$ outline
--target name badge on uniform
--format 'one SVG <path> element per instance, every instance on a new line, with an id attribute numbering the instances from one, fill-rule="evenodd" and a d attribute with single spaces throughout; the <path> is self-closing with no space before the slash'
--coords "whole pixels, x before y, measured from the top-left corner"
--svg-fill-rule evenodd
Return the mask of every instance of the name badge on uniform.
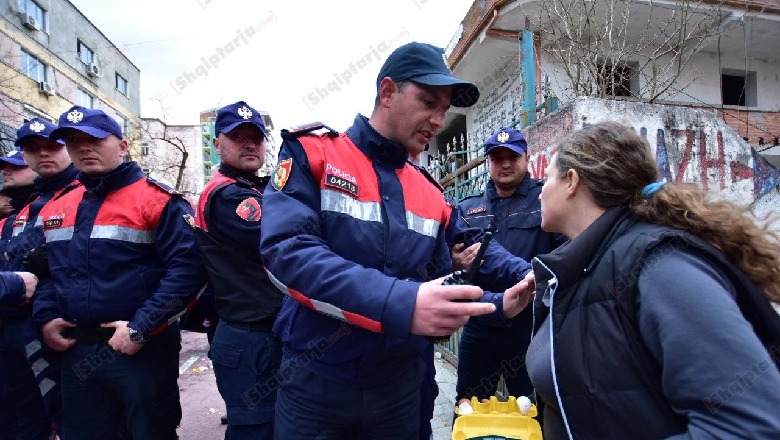
<path id="1" fill-rule="evenodd" d="M 357 198 L 359 189 L 357 184 L 338 176 L 331 174 L 327 174 L 325 180 L 325 185 L 349 193 Z"/>
<path id="2" fill-rule="evenodd" d="M 482 207 L 478 207 L 470 209 L 466 214 L 468 217 L 468 215 L 472 215 L 482 213 L 487 211 L 487 207 L 485 206 L 480 206 Z"/>
<path id="3" fill-rule="evenodd" d="M 51 218 L 49 219 L 44 221 L 43 224 L 43 229 L 46 229 L 57 228 L 61 226 L 63 222 L 63 218 Z"/>

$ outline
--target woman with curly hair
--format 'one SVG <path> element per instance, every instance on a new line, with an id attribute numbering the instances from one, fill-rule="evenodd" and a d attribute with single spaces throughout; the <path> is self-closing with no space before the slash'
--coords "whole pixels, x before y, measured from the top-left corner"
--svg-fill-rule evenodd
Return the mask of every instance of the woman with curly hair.
<path id="1" fill-rule="evenodd" d="M 534 259 L 536 286 L 534 336 L 526 357 L 530 378 L 545 405 L 545 439 L 780 438 L 780 373 L 775 363 L 780 359 L 780 342 L 777 337 L 779 319 L 765 298 L 780 301 L 780 238 L 766 226 L 759 226 L 746 210 L 726 201 L 711 201 L 695 186 L 658 183 L 658 169 L 648 144 L 631 129 L 612 121 L 581 128 L 562 141 L 545 172 L 547 179 L 541 194 L 543 230 L 563 233 L 571 240 L 552 253 Z"/>

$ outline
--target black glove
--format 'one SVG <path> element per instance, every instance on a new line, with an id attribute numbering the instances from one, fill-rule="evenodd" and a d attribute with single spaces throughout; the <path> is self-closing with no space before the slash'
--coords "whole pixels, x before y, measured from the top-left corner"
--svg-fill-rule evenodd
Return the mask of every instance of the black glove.
<path id="1" fill-rule="evenodd" d="M 38 248 L 28 251 L 23 258 L 23 265 L 26 270 L 36 275 L 40 279 L 46 278 L 50 276 L 50 272 L 48 262 L 48 254 L 46 248 Z"/>

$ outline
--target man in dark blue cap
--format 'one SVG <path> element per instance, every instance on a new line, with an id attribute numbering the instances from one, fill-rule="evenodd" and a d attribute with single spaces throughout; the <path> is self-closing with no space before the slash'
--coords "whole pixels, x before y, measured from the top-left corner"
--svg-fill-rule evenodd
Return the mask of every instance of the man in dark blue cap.
<path id="1" fill-rule="evenodd" d="M 260 239 L 260 224 L 263 217 L 262 196 L 266 182 L 256 174 L 265 161 L 268 133 L 259 112 L 244 102 L 240 101 L 219 109 L 216 116 L 214 145 L 221 159 L 219 168 L 201 193 L 196 216 L 198 244 L 208 273 L 210 287 L 214 290 L 216 310 L 219 320 L 210 351 L 218 388 L 226 404 L 228 425 L 225 440 L 272 440 L 274 436 L 274 414 L 276 398 L 276 384 L 272 383 L 281 359 L 281 343 L 273 334 L 272 327 L 281 306 L 282 294 L 270 281 L 261 261 L 258 246 Z"/>
<path id="2" fill-rule="evenodd" d="M 19 211 L 29 200 L 35 192 L 33 183 L 37 175 L 26 163 L 22 154 L 21 150 L 17 148 L 13 153 L 6 156 L 0 157 L 0 172 L 2 172 L 2 189 L 11 199 L 10 203 L 13 208 L 12 214 Z M 4 226 L 2 236 L 5 240 L 9 237 L 10 227 L 10 222 L 8 226 Z"/>
<path id="3" fill-rule="evenodd" d="M 15 354 L 14 363 L 4 357 L 3 362 L 5 370 L 2 375 L 11 387 L 8 392 L 18 408 L 25 408 L 19 412 L 27 418 L 40 412 L 42 396 L 49 416 L 33 423 L 27 420 L 20 424 L 29 433 L 23 433 L 23 438 L 37 438 L 29 434 L 30 426 L 40 426 L 38 438 L 48 438 L 53 426 L 59 427 L 61 422 L 60 368 L 60 355 L 42 344 L 39 333 L 32 320 L 32 295 L 23 288 L 7 289 L 2 293 L 0 315 L 5 324 L 1 330 L 3 354 Z M 24 160 L 38 176 L 34 182 L 36 194 L 15 216 L 12 222 L 12 236 L 5 247 L 6 270 L 12 271 L 29 270 L 42 279 L 48 277 L 49 270 L 43 248 L 44 240 L 41 223 L 37 221 L 40 210 L 56 193 L 75 180 L 77 170 L 73 166 L 63 143 L 50 140 L 49 135 L 58 126 L 40 118 L 35 118 L 21 125 L 17 132 L 16 146 L 21 147 Z"/>
<path id="4" fill-rule="evenodd" d="M 75 166 L 80 170 L 79 185 L 70 185 L 40 211 L 51 273 L 50 281 L 41 283 L 34 305 L 34 318 L 48 347 L 62 352 L 63 438 L 91 440 L 115 438 L 125 426 L 134 439 L 175 440 L 181 413 L 177 381 L 180 337 L 177 319 L 186 305 L 192 301 L 205 282 L 205 274 L 192 227 L 192 209 L 179 193 L 148 178 L 137 163 L 125 161 L 128 145 L 117 122 L 103 111 L 74 106 L 60 116 L 58 128 L 49 135 L 52 140 L 63 140 Z"/>
<path id="5" fill-rule="evenodd" d="M 311 132 L 326 126 L 317 123 L 281 132 L 284 139 L 277 166 L 264 196 L 264 212 L 260 249 L 271 281 L 287 295 L 274 328 L 284 345 L 280 370 L 272 384 L 279 383 L 275 420 L 276 437 L 288 440 L 326 438 L 418 439 L 421 417 L 421 385 L 428 370 L 422 353 L 431 348 L 429 337 L 452 334 L 472 316 L 481 315 L 501 323 L 518 312 L 530 300 L 528 285 L 522 282 L 503 293 L 489 293 L 476 286 L 441 285 L 441 278 L 452 270 L 449 247 L 453 242 L 478 240 L 481 232 L 469 229 L 432 179 L 408 160 L 419 155 L 442 126 L 450 105 L 465 107 L 475 104 L 479 95 L 475 86 L 451 75 L 442 48 L 415 42 L 398 47 L 384 63 L 377 79 L 377 95 L 370 119 L 359 114 L 344 135 L 331 131 L 317 136 Z M 531 266 L 495 246 L 489 246 L 478 279 L 495 286 L 513 286 L 529 272 Z"/>
<path id="6" fill-rule="evenodd" d="M 539 196 L 544 182 L 533 178 L 528 174 L 528 146 L 522 132 L 511 127 L 499 129 L 485 143 L 486 162 L 490 178 L 483 191 L 460 201 L 459 208 L 470 226 L 494 230 L 494 239 L 511 253 L 529 261 L 539 254 L 549 253 L 566 239 L 562 235 L 544 232 L 541 228 L 541 216 Z M 511 396 L 531 395 L 533 391 L 524 362 L 532 330 L 532 311 L 529 307 L 514 318 L 510 328 L 489 326 L 477 320 L 470 320 L 464 328 L 460 343 L 458 360 L 457 399 L 468 399 L 474 396 L 483 399 L 495 395 L 499 379 L 502 375 Z M 479 247 L 478 243 L 468 247 L 459 242 L 453 249 L 453 263 L 456 268 L 464 268 L 470 265 Z"/>

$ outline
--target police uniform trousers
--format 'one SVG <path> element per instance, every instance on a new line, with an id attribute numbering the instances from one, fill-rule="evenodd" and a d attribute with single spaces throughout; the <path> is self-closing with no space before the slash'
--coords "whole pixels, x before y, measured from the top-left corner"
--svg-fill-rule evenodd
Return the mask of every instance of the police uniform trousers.
<path id="1" fill-rule="evenodd" d="M 0 439 L 18 439 L 12 433 L 18 430 L 19 440 L 47 440 L 52 432 L 52 422 L 48 417 L 42 396 L 39 390 L 33 370 L 27 360 L 28 344 L 31 351 L 40 352 L 42 348 L 37 331 L 30 316 L 16 320 L 4 320 L 0 332 L 0 379 L 2 383 L 5 405 L 3 419 L 11 424 L 0 427 Z M 49 366 L 45 360 L 41 360 L 36 367 L 41 372 Z"/>
<path id="2" fill-rule="evenodd" d="M 281 380 L 275 415 L 275 431 L 277 439 L 296 440 L 417 440 L 419 435 L 421 394 L 420 390 L 423 379 L 427 372 L 425 363 L 420 356 L 412 365 L 391 381 L 371 386 L 360 386 L 329 379 L 306 369 L 307 356 L 294 356 L 284 352 L 279 375 Z"/>
<path id="3" fill-rule="evenodd" d="M 281 343 L 270 330 L 262 331 L 249 328 L 242 328 L 220 319 L 210 348 L 210 352 L 218 389 L 226 405 L 228 425 L 225 436 L 225 440 L 274 440 L 274 413 L 277 395 L 278 379 L 275 374 L 278 370 L 281 359 Z"/>
<path id="4" fill-rule="evenodd" d="M 121 432 L 126 429 L 135 440 L 177 440 L 176 429 L 182 417 L 177 380 L 181 343 L 178 325 L 173 325 L 147 341 L 142 349 L 132 356 L 117 353 L 107 343 L 79 342 L 64 353 L 62 358 L 63 440 L 111 440 L 122 437 Z"/>

